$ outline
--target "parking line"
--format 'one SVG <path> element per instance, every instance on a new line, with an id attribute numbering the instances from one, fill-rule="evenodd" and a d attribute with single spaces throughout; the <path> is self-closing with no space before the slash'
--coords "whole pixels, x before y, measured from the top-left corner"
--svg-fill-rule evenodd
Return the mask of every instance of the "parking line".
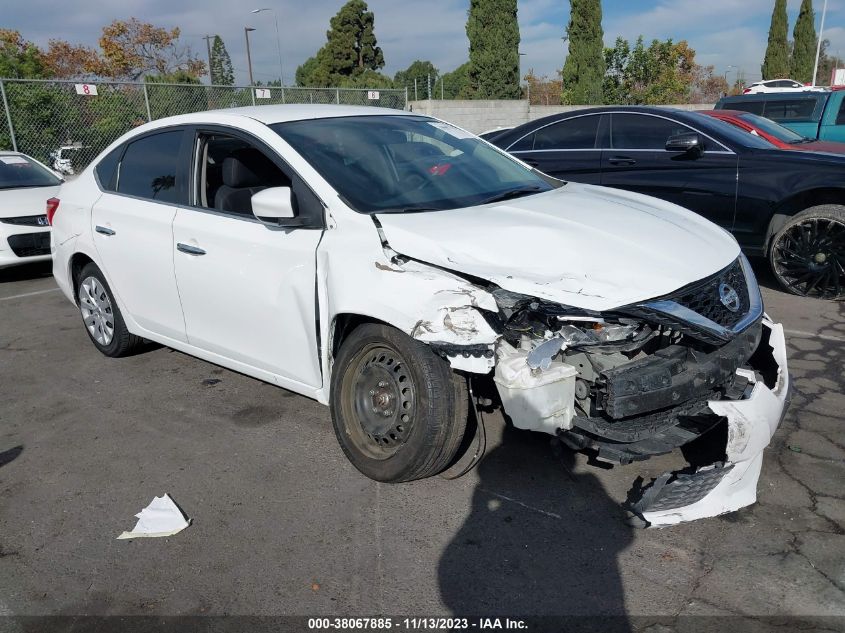
<path id="1" fill-rule="evenodd" d="M 44 290 L 27 293 L 5 297 L 0 297 L 0 301 L 4 301 L 22 298 L 44 294 L 54 292 L 60 291 L 60 288 L 54 288 L 52 289 Z"/>
<path id="2" fill-rule="evenodd" d="M 845 343 L 845 338 L 802 331 L 794 330 L 785 330 L 785 333 L 796 337 L 803 338 L 818 339 L 831 342 Z"/>

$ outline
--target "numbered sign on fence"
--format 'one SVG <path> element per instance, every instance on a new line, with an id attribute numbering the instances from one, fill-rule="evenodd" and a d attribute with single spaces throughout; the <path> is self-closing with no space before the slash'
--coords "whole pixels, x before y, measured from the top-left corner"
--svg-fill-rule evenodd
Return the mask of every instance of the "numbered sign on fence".
<path id="1" fill-rule="evenodd" d="M 255 97 L 259 99 L 271 99 L 271 93 L 270 89 L 257 88 L 255 91 Z"/>
<path id="2" fill-rule="evenodd" d="M 367 98 L 370 100 L 377 100 L 381 97 L 379 91 L 368 91 L 367 94 Z"/>
<path id="3" fill-rule="evenodd" d="M 81 84 L 77 83 L 75 86 L 75 90 L 77 94 L 87 96 L 97 96 L 97 86 L 94 84 Z"/>

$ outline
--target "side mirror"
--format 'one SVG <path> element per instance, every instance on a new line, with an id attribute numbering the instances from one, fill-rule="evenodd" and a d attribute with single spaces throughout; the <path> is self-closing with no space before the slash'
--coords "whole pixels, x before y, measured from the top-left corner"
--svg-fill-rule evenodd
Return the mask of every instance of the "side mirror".
<path id="1" fill-rule="evenodd" d="M 263 223 L 275 226 L 293 226 L 299 224 L 299 220 L 294 212 L 292 200 L 292 192 L 290 187 L 272 187 L 263 190 L 251 196 L 251 203 L 254 216 Z"/>
<path id="2" fill-rule="evenodd" d="M 665 144 L 665 150 L 672 152 L 679 152 L 700 155 L 703 151 L 703 147 L 699 135 L 694 133 L 681 133 L 670 137 Z"/>

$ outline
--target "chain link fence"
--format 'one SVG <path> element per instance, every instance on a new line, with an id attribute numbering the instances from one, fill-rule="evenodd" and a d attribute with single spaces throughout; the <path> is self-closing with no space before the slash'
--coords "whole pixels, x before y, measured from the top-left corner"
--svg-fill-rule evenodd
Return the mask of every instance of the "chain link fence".
<path id="1" fill-rule="evenodd" d="M 113 141 L 127 131 L 149 121 L 179 114 L 243 106 L 285 104 L 330 104 L 379 106 L 397 109 L 407 109 L 406 90 L 384 89 L 375 90 L 340 88 L 266 87 L 110 82 L 86 84 L 69 81 L 0 79 L 2 106 L 0 113 L 0 150 L 16 150 L 30 155 L 64 174 L 76 174 Z"/>

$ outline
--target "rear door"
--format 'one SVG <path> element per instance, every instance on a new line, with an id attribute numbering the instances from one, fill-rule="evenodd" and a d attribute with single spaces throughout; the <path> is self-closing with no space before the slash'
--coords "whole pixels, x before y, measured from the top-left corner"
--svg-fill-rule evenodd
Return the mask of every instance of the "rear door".
<path id="1" fill-rule="evenodd" d="M 210 127 L 195 130 L 193 135 L 194 161 L 190 207 L 179 208 L 173 226 L 175 273 L 190 344 L 213 354 L 312 388 L 322 384 L 318 357 L 316 323 L 316 249 L 322 235 L 322 202 L 271 148 L 253 136 L 226 127 Z M 263 224 L 252 214 L 251 195 L 273 185 L 293 187 L 294 208 L 311 219 L 310 228 L 285 228 Z"/>
<path id="2" fill-rule="evenodd" d="M 106 190 L 93 207 L 92 218 L 94 242 L 105 274 L 124 311 L 142 327 L 150 332 L 180 341 L 186 341 L 184 323 L 173 268 L 173 245 L 172 224 L 179 205 L 187 203 L 187 173 L 183 170 L 186 132 L 180 128 L 169 128 L 147 134 L 127 144 L 122 153 L 113 181 L 105 186 Z"/>
<path id="3" fill-rule="evenodd" d="M 599 114 L 590 114 L 570 118 L 543 126 L 513 144 L 507 151 L 544 173 L 557 178 L 591 184 L 599 184 L 601 176 L 601 156 L 602 134 L 606 134 L 606 116 Z"/>
<path id="4" fill-rule="evenodd" d="M 602 152 L 601 184 L 653 196 L 679 205 L 695 212 L 729 230 L 733 226 L 737 180 L 737 155 L 713 139 L 686 125 L 663 116 L 641 113 L 617 113 L 611 114 L 610 133 L 610 149 Z M 683 133 L 699 134 L 704 151 L 699 155 L 670 152 L 665 149 L 666 142 L 671 136 Z"/>

